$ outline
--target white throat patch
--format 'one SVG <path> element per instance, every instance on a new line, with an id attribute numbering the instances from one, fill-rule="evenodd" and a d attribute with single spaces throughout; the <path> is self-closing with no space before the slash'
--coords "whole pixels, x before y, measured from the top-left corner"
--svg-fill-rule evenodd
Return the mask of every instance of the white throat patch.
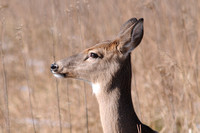
<path id="1" fill-rule="evenodd" d="M 100 93 L 101 87 L 100 89 L 100 84 L 98 83 L 92 83 L 92 86 L 93 92 L 96 96 L 97 95 Z"/>

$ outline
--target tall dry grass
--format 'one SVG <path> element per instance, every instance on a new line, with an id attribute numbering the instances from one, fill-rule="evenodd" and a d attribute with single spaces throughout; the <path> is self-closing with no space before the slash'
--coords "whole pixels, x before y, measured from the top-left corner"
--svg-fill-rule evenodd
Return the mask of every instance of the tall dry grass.
<path id="1" fill-rule="evenodd" d="M 2 48 L 3 54 L 1 52 L 0 67 L 0 132 L 22 133 L 33 132 L 41 133 L 56 132 L 80 132 L 101 133 L 102 131 L 99 117 L 98 106 L 94 95 L 92 95 L 91 87 L 81 81 L 69 79 L 55 81 L 49 69 L 51 63 L 55 60 L 61 59 L 78 52 L 100 41 L 112 38 L 118 33 L 120 25 L 131 17 L 144 18 L 144 37 L 142 42 L 138 48 L 132 53 L 133 74 L 132 91 L 134 106 L 140 119 L 146 124 L 157 130 L 161 133 L 196 133 L 200 132 L 200 87 L 199 65 L 200 57 L 199 53 L 200 37 L 200 0 L 192 0 L 188 1 L 180 0 L 175 1 L 171 0 L 142 0 L 138 1 L 134 0 L 112 0 L 86 0 L 82 1 L 78 0 L 45 0 L 41 1 L 25 0 L 0 0 L 0 19 L 2 23 L 0 25 L 0 44 Z"/>

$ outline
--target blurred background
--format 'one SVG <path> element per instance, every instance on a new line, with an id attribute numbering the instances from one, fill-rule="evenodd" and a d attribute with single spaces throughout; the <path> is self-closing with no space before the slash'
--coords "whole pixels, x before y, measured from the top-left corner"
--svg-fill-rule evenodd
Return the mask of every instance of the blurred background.
<path id="1" fill-rule="evenodd" d="M 117 35 L 122 24 L 129 19 L 133 17 L 140 18 L 144 18 L 144 36 L 140 45 L 132 54 L 132 67 L 133 71 L 132 86 L 132 95 L 135 109 L 140 119 L 145 123 L 161 133 L 200 133 L 200 127 L 200 53 L 200 0 L 192 0 L 188 1 L 182 0 L 125 0 L 22 0 L 0 0 L 0 109 L 0 133 L 62 133 L 83 133 L 87 132 L 94 133 L 102 133 L 98 109 L 98 105 L 95 97 L 92 93 L 91 87 L 82 81 L 71 79 L 55 79 L 50 71 L 50 66 L 53 61 L 61 59 L 81 51 L 103 40 L 111 39 Z"/>

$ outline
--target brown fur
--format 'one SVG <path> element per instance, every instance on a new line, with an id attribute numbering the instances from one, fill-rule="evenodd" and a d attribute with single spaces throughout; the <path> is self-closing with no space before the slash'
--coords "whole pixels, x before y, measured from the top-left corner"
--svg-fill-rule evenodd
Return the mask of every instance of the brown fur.
<path id="1" fill-rule="evenodd" d="M 133 105 L 131 97 L 131 80 L 132 76 L 131 67 L 131 58 L 130 53 L 134 48 L 138 46 L 143 36 L 143 19 L 138 20 L 134 18 L 127 21 L 121 28 L 121 30 L 116 39 L 108 41 L 105 41 L 85 50 L 78 54 L 62 60 L 56 62 L 58 69 L 52 70 L 53 74 L 61 75 L 61 77 L 72 78 L 77 78 L 85 80 L 93 84 L 98 84 L 99 90 L 95 93 L 99 106 L 101 120 L 104 133 L 137 133 L 138 131 L 137 126 L 140 125 L 142 133 L 154 133 L 154 131 L 147 126 L 141 123 L 136 114 Z M 97 54 L 99 57 L 94 58 L 90 56 L 91 52 Z"/>

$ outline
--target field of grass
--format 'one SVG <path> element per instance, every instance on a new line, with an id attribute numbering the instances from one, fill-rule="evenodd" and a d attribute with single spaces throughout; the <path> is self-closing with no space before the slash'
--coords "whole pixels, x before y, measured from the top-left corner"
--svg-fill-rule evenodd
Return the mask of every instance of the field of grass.
<path id="1" fill-rule="evenodd" d="M 99 115 L 97 102 L 90 86 L 82 81 L 71 79 L 56 80 L 50 72 L 50 66 L 52 62 L 76 53 L 101 41 L 110 39 L 117 35 L 122 24 L 130 18 L 134 17 L 139 18 L 144 18 L 144 36 L 142 42 L 132 54 L 132 65 L 133 69 L 132 88 L 132 95 L 135 109 L 140 119 L 145 123 L 161 133 L 200 133 L 200 33 L 200 0 L 192 0 L 188 1 L 182 0 L 98 0 L 1 0 L 0 3 L 0 133 L 70 133 L 83 133 L 87 132 L 94 133 L 101 133 L 102 131 Z"/>

